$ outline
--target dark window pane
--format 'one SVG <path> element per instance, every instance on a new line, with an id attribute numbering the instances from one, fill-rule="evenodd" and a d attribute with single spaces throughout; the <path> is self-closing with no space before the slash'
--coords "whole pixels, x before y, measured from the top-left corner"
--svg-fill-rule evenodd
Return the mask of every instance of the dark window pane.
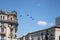
<path id="1" fill-rule="evenodd" d="M 60 36 L 59 35 L 59 40 L 60 40 Z"/>
<path id="2" fill-rule="evenodd" d="M 4 28 L 1 28 L 1 31 L 4 32 Z"/>

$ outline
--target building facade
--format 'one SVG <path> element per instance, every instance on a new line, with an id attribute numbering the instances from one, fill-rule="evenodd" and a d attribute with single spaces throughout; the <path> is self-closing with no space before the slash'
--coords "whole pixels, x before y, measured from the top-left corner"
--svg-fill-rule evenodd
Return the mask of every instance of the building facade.
<path id="1" fill-rule="evenodd" d="M 0 40 L 16 40 L 16 35 L 18 23 L 17 20 L 17 15 L 16 11 L 8 12 L 0 10 Z"/>
<path id="2" fill-rule="evenodd" d="M 57 19 L 56 17 L 56 22 L 55 26 L 45 29 L 33 32 L 29 33 L 28 34 L 23 36 L 20 38 L 17 39 L 20 40 L 60 40 L 60 17 L 58 17 Z"/>

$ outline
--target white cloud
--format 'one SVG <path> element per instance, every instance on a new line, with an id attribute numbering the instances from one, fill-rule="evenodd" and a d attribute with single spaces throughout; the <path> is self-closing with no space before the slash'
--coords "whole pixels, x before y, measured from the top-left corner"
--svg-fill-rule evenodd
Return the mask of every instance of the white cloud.
<path id="1" fill-rule="evenodd" d="M 47 24 L 47 22 L 45 21 L 38 21 L 37 24 L 41 26 L 46 26 Z"/>
<path id="2" fill-rule="evenodd" d="M 37 21 L 37 24 L 41 26 L 54 26 L 54 23 L 50 22 L 48 22 L 40 20 L 41 21 Z"/>

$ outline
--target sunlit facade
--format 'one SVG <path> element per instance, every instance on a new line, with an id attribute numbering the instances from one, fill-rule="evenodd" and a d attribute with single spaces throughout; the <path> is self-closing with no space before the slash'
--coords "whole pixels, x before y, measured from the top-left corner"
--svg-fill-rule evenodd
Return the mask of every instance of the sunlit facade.
<path id="1" fill-rule="evenodd" d="M 0 40 L 16 40 L 16 35 L 18 23 L 17 20 L 17 15 L 16 11 L 8 12 L 0 10 Z"/>
<path id="2" fill-rule="evenodd" d="M 60 40 L 60 17 L 58 17 L 57 19 L 56 17 L 56 22 L 55 26 L 53 26 L 49 28 L 37 31 L 26 34 L 28 35 L 21 36 L 23 37 L 16 39 L 19 40 Z"/>

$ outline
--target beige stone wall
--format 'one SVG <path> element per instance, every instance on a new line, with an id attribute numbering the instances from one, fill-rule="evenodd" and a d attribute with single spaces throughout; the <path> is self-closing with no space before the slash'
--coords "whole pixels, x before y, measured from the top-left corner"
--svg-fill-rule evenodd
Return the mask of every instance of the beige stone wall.
<path id="1" fill-rule="evenodd" d="M 5 16 L 4 20 L 7 20 L 8 16 L 9 15 L 3 15 Z"/>
<path id="2" fill-rule="evenodd" d="M 17 17 L 16 16 L 17 16 L 15 11 L 13 11 L 9 13 L 10 12 L 0 11 L 0 20 L 1 22 L 0 22 L 0 26 L 3 26 L 4 27 L 4 34 L 3 35 L 5 34 L 4 38 L 5 40 L 11 40 L 11 38 L 9 38 L 10 37 L 10 34 L 11 32 L 10 32 L 10 28 L 9 28 L 9 21 L 10 23 L 13 23 L 13 26 L 11 26 L 11 24 L 10 25 L 11 27 L 13 28 L 12 34 L 14 35 L 12 36 L 12 40 L 17 40 L 16 38 L 14 38 L 16 34 L 15 29 L 17 27 L 15 25 L 18 25 L 16 24 L 17 23 Z M 0 32 L 1 34 L 0 35 L 3 33 L 3 32 Z M 2 25 L 2 21 L 4 25 Z M 1 36 L 0 36 L 0 39 L 1 39 Z M 11 18 L 12 18 L 12 21 Z M 1 27 L 0 28 L 1 29 Z M 1 31 L 1 30 L 0 31 Z"/>
<path id="3" fill-rule="evenodd" d="M 55 40 L 59 40 L 60 32 L 60 28 L 55 28 Z"/>
<path id="4" fill-rule="evenodd" d="M 11 38 L 9 38 L 9 35 L 10 35 L 10 28 L 8 27 L 8 23 L 4 23 L 5 28 L 6 27 L 6 29 L 3 30 L 5 31 L 5 36 L 4 39 L 6 39 L 6 40 L 10 40 Z M 10 16 L 8 17 L 8 15 L 1 15 L 4 16 L 4 19 L 5 21 L 9 21 L 9 20 L 11 21 L 10 19 L 12 17 L 12 21 L 15 21 L 15 18 L 13 16 Z M 13 28 L 13 31 L 12 31 L 13 35 L 15 35 L 16 33 L 15 33 L 15 28 Z M 14 39 L 13 37 L 12 40 L 16 40 L 16 38 Z M 8 20 L 9 19 L 9 20 Z M 13 36 L 14 37 L 14 36 Z"/>

